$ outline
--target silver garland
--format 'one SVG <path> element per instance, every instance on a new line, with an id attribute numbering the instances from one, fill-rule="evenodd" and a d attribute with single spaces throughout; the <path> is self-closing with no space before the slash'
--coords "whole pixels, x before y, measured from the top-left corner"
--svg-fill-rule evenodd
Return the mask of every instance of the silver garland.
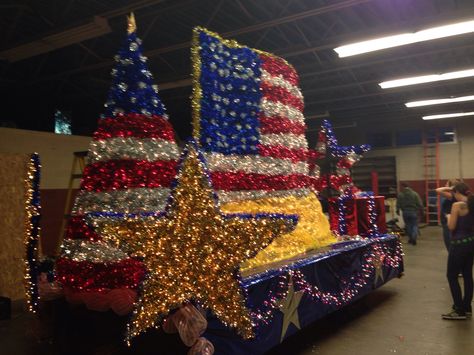
<path id="1" fill-rule="evenodd" d="M 119 159 L 129 159 L 151 161 L 163 160 L 167 161 L 179 159 L 180 152 L 178 147 L 175 142 L 160 139 L 150 138 L 139 138 L 129 137 L 127 138 L 119 137 L 103 140 L 98 140 L 91 142 L 88 156 L 91 163 Z"/>
<path id="2" fill-rule="evenodd" d="M 291 149 L 297 149 L 302 148 L 307 149 L 308 145 L 304 134 L 299 135 L 286 133 L 281 133 L 277 134 L 262 134 L 260 138 L 261 144 L 269 146 L 278 146 L 278 145 L 287 147 Z"/>
<path id="3" fill-rule="evenodd" d="M 121 250 L 103 242 L 92 242 L 84 240 L 79 240 L 64 240 L 61 246 L 61 257 L 69 259 L 78 262 L 90 262 L 94 263 L 117 262 L 129 258 L 127 254 Z"/>
<path id="4" fill-rule="evenodd" d="M 134 188 L 123 190 L 114 190 L 102 192 L 93 192 L 82 190 L 78 193 L 73 210 L 73 214 L 86 214 L 92 212 L 106 212 L 129 213 L 135 213 L 151 211 L 163 211 L 170 193 L 170 188 Z"/>
<path id="5" fill-rule="evenodd" d="M 265 70 L 263 68 L 261 71 L 261 77 L 263 82 L 266 82 L 274 86 L 280 87 L 285 89 L 289 91 L 292 95 L 297 97 L 303 101 L 303 96 L 300 89 L 296 86 L 285 80 L 281 74 L 276 76 L 271 74 Z"/>
<path id="6" fill-rule="evenodd" d="M 270 157 L 256 156 L 227 155 L 216 153 L 205 153 L 206 160 L 211 171 L 217 171 L 240 172 L 273 175 L 308 174 L 308 164 L 305 162 L 298 162 L 294 163 L 288 159 L 281 159 Z"/>
<path id="7" fill-rule="evenodd" d="M 266 116 L 270 117 L 275 116 L 285 117 L 289 119 L 297 122 L 304 123 L 304 116 L 302 112 L 292 106 L 286 105 L 280 102 L 271 101 L 264 97 L 263 97 L 261 101 L 261 107 Z"/>

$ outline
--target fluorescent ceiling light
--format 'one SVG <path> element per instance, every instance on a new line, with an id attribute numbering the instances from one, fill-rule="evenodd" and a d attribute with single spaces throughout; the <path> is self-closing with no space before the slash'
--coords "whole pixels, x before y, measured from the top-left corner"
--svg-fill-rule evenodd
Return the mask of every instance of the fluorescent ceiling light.
<path id="1" fill-rule="evenodd" d="M 405 106 L 410 108 L 412 107 L 416 107 L 433 105 L 451 103 L 469 101 L 473 101 L 474 99 L 474 95 L 468 95 L 470 96 L 455 97 L 451 98 L 439 99 L 432 99 L 428 100 L 416 101 L 405 103 Z"/>
<path id="2" fill-rule="evenodd" d="M 459 113 L 441 114 L 425 116 L 422 116 L 423 120 L 431 120 L 436 119 L 449 118 L 465 116 L 470 116 L 474 115 L 474 112 L 457 112 Z"/>
<path id="3" fill-rule="evenodd" d="M 442 26 L 430 28 L 412 33 L 406 33 L 388 36 L 371 40 L 363 41 L 341 46 L 334 49 L 340 57 L 346 57 L 379 50 L 415 43 L 442 38 L 474 32 L 474 20 Z"/>
<path id="4" fill-rule="evenodd" d="M 465 70 L 440 74 L 435 74 L 405 78 L 388 81 L 383 82 L 379 83 L 379 86 L 384 89 L 396 87 L 413 85 L 418 84 L 440 81 L 456 79 L 474 76 L 474 69 Z"/>
<path id="5" fill-rule="evenodd" d="M 95 16 L 91 22 L 77 27 L 71 28 L 61 32 L 44 37 L 38 40 L 14 47 L 0 52 L 0 58 L 5 59 L 11 62 L 14 62 L 52 51 L 63 47 L 82 42 L 86 40 L 98 37 L 111 32 L 107 19 L 101 17 Z"/>

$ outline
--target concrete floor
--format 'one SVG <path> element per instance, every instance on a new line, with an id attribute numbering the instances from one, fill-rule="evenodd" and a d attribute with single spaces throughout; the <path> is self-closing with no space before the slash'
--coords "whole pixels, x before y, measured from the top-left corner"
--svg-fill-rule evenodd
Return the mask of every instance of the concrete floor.
<path id="1" fill-rule="evenodd" d="M 417 246 L 404 244 L 405 254 L 405 277 L 391 281 L 359 301 L 325 318 L 284 341 L 280 346 L 272 350 L 268 355 L 291 354 L 299 355 L 319 354 L 340 355 L 345 354 L 359 355 L 402 354 L 433 355 L 437 354 L 450 355 L 474 354 L 474 320 L 458 321 L 445 321 L 439 316 L 450 309 L 452 302 L 445 276 L 447 253 L 442 242 L 441 227 L 427 227 L 422 230 L 422 235 Z M 48 344 L 39 345 L 33 339 L 31 332 L 31 319 L 28 315 L 20 313 L 15 315 L 11 321 L 0 321 L 0 355 L 30 355 L 51 354 Z M 101 354 L 116 354 L 102 348 Z"/>
<path id="2" fill-rule="evenodd" d="M 442 241 L 442 231 L 440 227 L 427 227 L 420 230 L 422 234 L 417 245 L 404 244 L 405 260 L 405 275 L 400 279 L 394 279 L 353 305 L 333 314 L 290 338 L 267 355 L 288 354 L 373 355 L 387 354 L 448 355 L 474 354 L 474 320 L 454 321 L 441 320 L 440 315 L 450 309 L 452 302 L 445 274 L 446 270 L 447 252 Z"/>

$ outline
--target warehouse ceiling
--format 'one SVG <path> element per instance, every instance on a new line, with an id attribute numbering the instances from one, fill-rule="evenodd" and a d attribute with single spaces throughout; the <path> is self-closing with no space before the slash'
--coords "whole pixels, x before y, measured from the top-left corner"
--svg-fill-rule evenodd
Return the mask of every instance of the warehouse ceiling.
<path id="1" fill-rule="evenodd" d="M 192 28 L 198 24 L 249 46 L 282 55 L 299 71 L 306 106 L 305 113 L 310 128 L 318 127 L 322 118 L 330 117 L 336 125 L 384 125 L 390 122 L 404 123 L 421 119 L 421 115 L 450 111 L 474 111 L 474 101 L 448 105 L 409 109 L 403 104 L 408 101 L 474 94 L 473 79 L 460 79 L 384 90 L 379 87 L 379 82 L 396 78 L 474 68 L 474 33 L 419 43 L 346 58 L 339 58 L 333 49 L 340 45 L 386 35 L 413 31 L 474 18 L 474 2 L 469 0 L 213 0 L 87 0 L 37 1 L 13 0 L 0 3 L 0 57 L 0 86 L 2 101 L 2 125 L 27 129 L 53 131 L 54 111 L 58 108 L 72 117 L 74 134 L 91 134 L 101 113 L 110 82 L 112 59 L 125 38 L 126 14 L 135 11 L 139 35 L 143 40 L 150 67 L 160 87 L 162 97 L 179 136 L 183 138 L 190 135 L 190 43 Z M 93 23 L 94 16 L 105 19 L 107 26 L 83 41 L 75 33 Z M 22 59 L 7 57 L 7 53 L 19 53 L 21 47 L 25 52 Z M 45 50 L 37 49 L 46 45 L 50 48 Z M 52 37 L 56 39 L 54 45 L 49 42 Z M 30 43 L 26 50 L 20 46 Z"/>

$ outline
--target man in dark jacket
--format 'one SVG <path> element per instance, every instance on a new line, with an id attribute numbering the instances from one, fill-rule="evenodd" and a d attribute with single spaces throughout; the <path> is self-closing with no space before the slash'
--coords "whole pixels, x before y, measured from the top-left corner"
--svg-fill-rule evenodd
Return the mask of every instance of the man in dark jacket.
<path id="1" fill-rule="evenodd" d="M 401 183 L 402 189 L 399 193 L 397 199 L 397 214 L 400 214 L 400 208 L 402 211 L 403 219 L 405 223 L 406 231 L 409 239 L 408 243 L 415 245 L 417 244 L 418 228 L 418 211 L 423 211 L 423 206 L 420 197 L 417 192 L 410 188 L 407 183 Z"/>

